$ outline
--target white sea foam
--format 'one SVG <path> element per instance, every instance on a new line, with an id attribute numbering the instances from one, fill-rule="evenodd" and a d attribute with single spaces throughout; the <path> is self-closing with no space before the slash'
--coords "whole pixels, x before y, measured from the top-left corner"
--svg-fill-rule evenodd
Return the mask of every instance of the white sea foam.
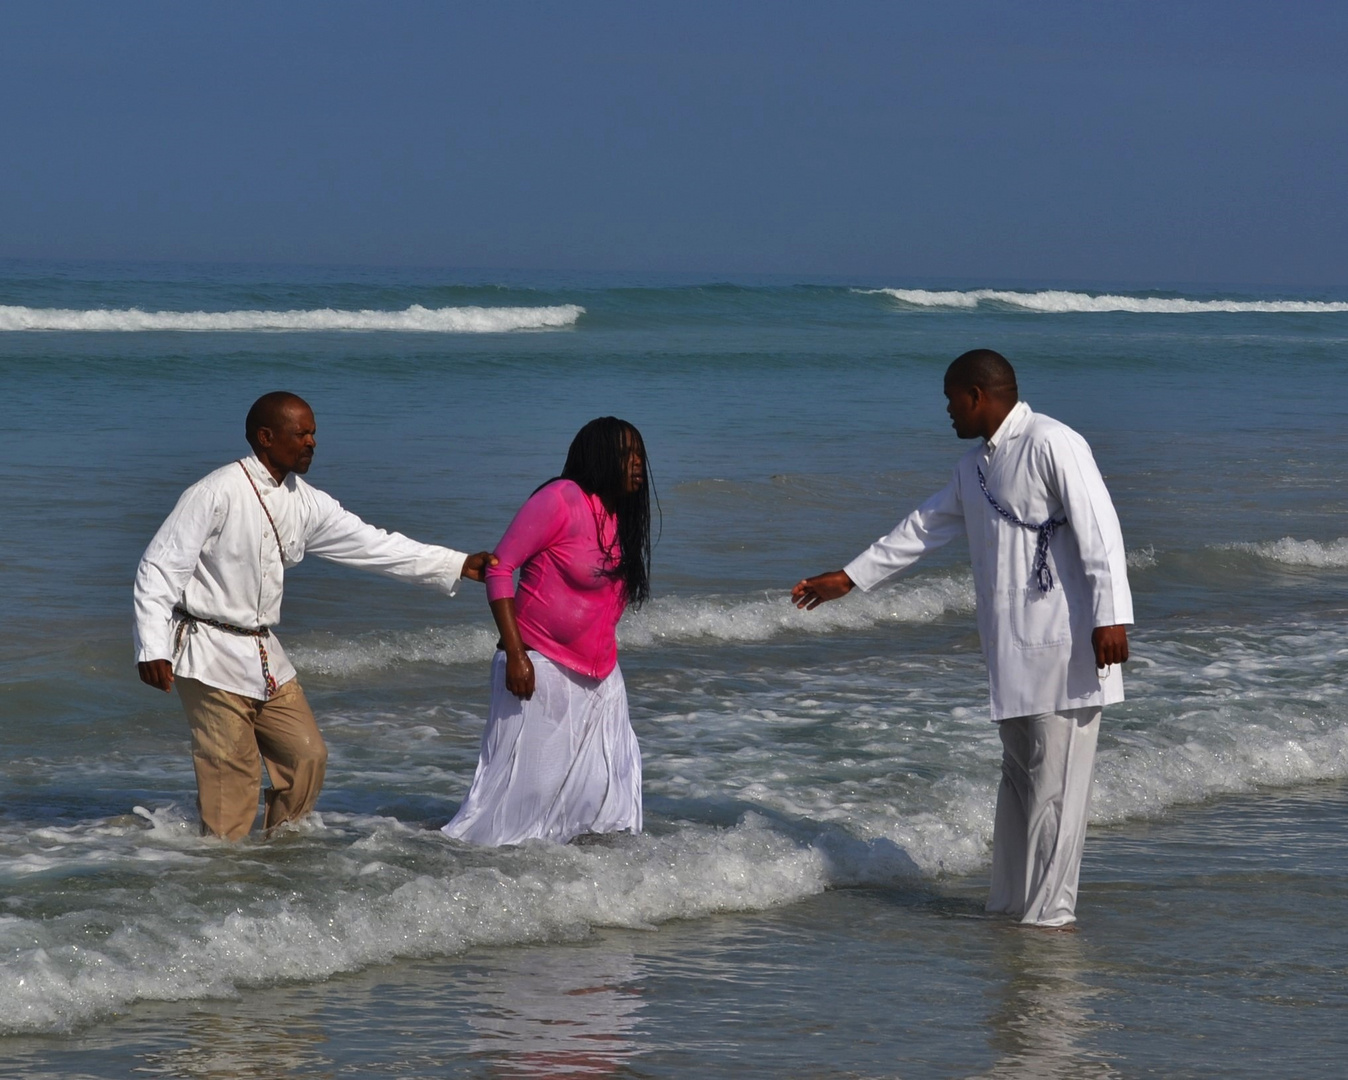
<path id="1" fill-rule="evenodd" d="M 964 573 L 948 578 L 939 578 L 919 583 L 903 583 L 869 593 L 854 592 L 842 601 L 827 604 L 811 612 L 801 611 L 790 602 L 788 593 L 768 593 L 756 599 L 709 597 L 684 599 L 671 596 L 652 603 L 620 624 L 619 643 L 627 647 L 646 647 L 668 642 L 708 639 L 732 642 L 757 642 L 792 633 L 822 634 L 848 630 L 862 630 L 886 623 L 926 623 L 948 612 L 972 612 L 976 602 L 971 574 Z"/>
<path id="2" fill-rule="evenodd" d="M 786 592 L 770 591 L 754 598 L 718 596 L 658 598 L 625 617 L 618 627 L 620 649 L 647 648 L 668 644 L 702 641 L 737 643 L 763 642 L 792 634 L 827 634 L 866 630 L 888 623 L 927 623 L 947 613 L 973 613 L 976 601 L 972 576 L 965 571 L 948 577 L 901 583 L 868 593 L 857 592 L 807 613 L 793 606 Z M 310 639 L 287 645 L 287 653 L 300 670 L 327 675 L 349 676 L 406 662 L 445 664 L 479 663 L 491 659 L 498 634 L 483 627 L 456 627 L 393 633 L 376 632 L 355 638 Z M 1149 547 L 1128 552 L 1128 567 L 1137 572 L 1156 565 L 1155 550 Z"/>
<path id="3" fill-rule="evenodd" d="M 401 663 L 459 664 L 486 662 L 493 655 L 498 634 L 481 627 L 457 627 L 453 628 L 430 628 L 414 632 L 373 632 L 353 639 L 333 638 L 319 641 L 312 639 L 287 644 L 287 654 L 301 672 L 340 676 L 350 676 L 386 668 Z"/>
<path id="4" fill-rule="evenodd" d="M 697 917 L 721 911 L 762 909 L 817 893 L 828 884 L 830 859 L 822 848 L 785 837 L 751 814 L 733 830 L 691 827 L 671 836 L 630 838 L 611 847 L 580 848 L 535 844 L 497 854 L 492 864 L 440 837 L 386 820 L 356 820 L 341 839 L 310 833 L 321 842 L 320 878 L 277 889 L 253 875 L 252 888 L 222 905 L 166 879 L 133 904 L 125 899 L 93 917 L 87 910 L 39 920 L 19 919 L 0 924 L 0 945 L 11 957 L 0 985 L 0 1031 L 62 1031 L 138 1000 L 178 1000 L 233 995 L 242 988 L 290 980 L 315 980 L 401 957 L 456 954 L 474 946 L 572 939 L 599 925 L 644 928 L 672 919 Z"/>
<path id="5" fill-rule="evenodd" d="M 975 602 L 972 577 L 967 575 L 893 587 L 866 594 L 859 593 L 806 614 L 789 602 L 789 593 L 768 593 L 752 599 L 729 597 L 660 598 L 627 616 L 619 626 L 619 648 L 646 648 L 668 643 L 714 640 L 730 642 L 760 642 L 793 633 L 822 634 L 866 629 L 885 623 L 928 622 L 947 612 L 972 612 Z M 287 653 L 300 670 L 330 675 L 351 675 L 408 661 L 444 664 L 475 663 L 491 659 L 498 635 L 481 627 L 465 628 L 431 628 L 424 631 L 366 635 L 353 639 L 335 639 L 324 642 L 306 641 L 287 646 Z"/>
<path id="6" fill-rule="evenodd" d="M 1348 568 L 1348 538 L 1342 538 L 1326 543 L 1309 540 L 1298 540 L 1288 537 L 1279 540 L 1256 543 L 1236 543 L 1222 546 L 1227 550 L 1238 550 L 1284 565 L 1320 568 Z"/>
<path id="7" fill-rule="evenodd" d="M 46 309 L 0 305 L 0 331 L 86 331 L 107 332 L 180 331 L 194 332 L 381 331 L 442 333 L 487 333 L 565 328 L 574 325 L 586 309 L 576 305 L 536 307 L 483 307 L 475 306 L 432 308 L 416 305 L 400 311 L 319 309 L 276 311 L 254 310 L 174 312 L 133 309 Z"/>
<path id="8" fill-rule="evenodd" d="M 1017 309 L 1042 313 L 1073 313 L 1126 312 L 1148 314 L 1225 313 L 1348 313 L 1348 302 L 1281 300 L 1257 301 L 1225 299 L 1200 300 L 1164 297 L 1139 297 L 1108 294 L 1095 295 L 1061 290 L 1027 292 L 987 289 L 960 291 L 942 291 L 885 288 L 859 291 L 886 295 L 906 305 L 922 308 L 974 309 L 983 304 L 1001 305 Z"/>
<path id="9" fill-rule="evenodd" d="M 1171 806 L 1269 786 L 1283 786 L 1348 777 L 1348 694 L 1339 675 L 1348 647 L 1348 633 L 1342 625 L 1315 623 L 1254 631 L 1218 626 L 1187 632 L 1184 641 L 1143 640 L 1127 679 L 1131 699 L 1150 702 L 1158 720 L 1109 726 L 1108 743 L 1097 764 L 1093 820 L 1103 822 L 1155 815 Z"/>
<path id="10" fill-rule="evenodd" d="M 1149 545 L 1147 548 L 1131 549 L 1126 552 L 1126 564 L 1128 569 L 1132 571 L 1139 571 L 1154 568 L 1157 564 L 1157 554 L 1154 546 Z"/>
<path id="11" fill-rule="evenodd" d="M 999 745 L 994 726 L 969 708 L 937 709 L 900 676 L 929 661 L 910 660 L 906 669 L 874 670 L 871 660 L 832 675 L 826 668 L 784 675 L 781 693 L 746 687 L 730 698 L 714 686 L 692 702 L 709 708 L 641 721 L 653 771 L 647 797 L 677 809 L 651 814 L 652 833 L 585 848 L 532 844 L 496 851 L 467 848 L 392 818 L 324 813 L 281 839 L 235 847 L 197 837 L 188 811 L 169 807 L 71 826 L 8 824 L 0 835 L 0 879 L 27 889 L 42 875 L 107 881 L 105 890 L 82 889 L 77 903 L 0 918 L 0 1031 L 61 1032 L 139 1001 L 231 996 L 249 987 L 290 980 L 312 981 L 405 957 L 453 955 L 474 947 L 573 939 L 598 926 L 644 927 L 731 910 L 758 910 L 803 899 L 827 888 L 896 883 L 977 870 L 988 862 Z M 1129 688 L 1137 699 L 1161 704 L 1142 717 L 1115 710 L 1102 738 L 1093 806 L 1096 823 L 1156 815 L 1177 804 L 1274 785 L 1348 776 L 1345 692 L 1332 677 L 1341 663 L 1348 630 L 1308 623 L 1255 634 L 1217 626 L 1175 641 L 1140 634 Z M 399 724 L 387 723 L 362 753 L 440 760 L 433 729 L 414 744 Z M 978 663 L 972 655 L 950 674 L 962 683 Z M 725 824 L 715 825 L 717 799 L 733 809 Z M 887 679 L 887 695 L 862 681 L 869 675 Z M 808 732 L 831 715 L 827 731 Z"/>
<path id="12" fill-rule="evenodd" d="M 829 820 L 812 820 L 773 807 L 791 794 L 765 778 L 780 793 L 727 827 L 679 821 L 659 833 L 581 848 L 535 844 L 494 852 L 470 851 L 392 819 L 327 814 L 283 840 L 239 849 L 195 837 L 185 813 L 156 811 L 152 828 L 100 826 L 32 839 L 47 852 L 45 872 L 117 875 L 110 888 L 62 914 L 0 920 L 0 950 L 6 957 L 0 988 L 0 1032 L 62 1032 L 142 1001 L 231 997 L 248 988 L 286 981 L 312 982 L 401 958 L 456 955 L 475 947 L 573 940 L 600 926 L 641 928 L 728 911 L 759 910 L 804 899 L 829 888 L 902 882 L 985 867 L 991 838 L 996 763 L 988 749 L 975 779 L 951 774 L 933 786 L 927 809 L 897 814 L 877 803 L 838 809 Z M 1097 823 L 1153 815 L 1173 805 L 1261 786 L 1348 775 L 1348 728 L 1295 733 L 1290 711 L 1220 730 L 1189 718 L 1160 739 L 1138 732 L 1104 748 L 1098 763 L 1093 818 Z M 222 897 L 210 881 L 246 880 Z"/>
<path id="13" fill-rule="evenodd" d="M 392 817 L 324 812 L 279 838 L 234 846 L 199 838 L 188 804 L 133 809 L 117 818 L 71 823 L 0 821 L 0 882 L 10 899 L 0 923 L 0 1032 L 61 1032 L 143 1001 L 215 998 L 277 981 L 313 981 L 406 957 L 455 955 L 471 948 L 577 938 L 600 926 L 644 927 L 731 910 L 760 910 L 844 886 L 910 883 L 987 866 L 1001 743 L 987 717 L 976 648 L 833 657 L 823 649 L 798 650 L 792 664 L 766 670 L 716 662 L 717 649 L 696 660 L 708 667 L 644 681 L 632 697 L 647 763 L 647 835 L 582 848 L 532 844 L 496 851 L 469 848 Z M 1267 786 L 1348 777 L 1348 690 L 1340 676 L 1348 645 L 1348 625 L 1309 619 L 1254 627 L 1203 624 L 1139 630 L 1127 679 L 1130 701 L 1108 712 L 1096 772 L 1092 819 L 1100 824 L 1162 814 L 1171 807 Z M 427 818 L 449 813 L 471 775 L 476 721 L 389 703 L 379 712 L 324 717 L 334 754 L 329 786 L 421 801 Z M 763 640 L 924 618 L 973 607 L 968 575 L 913 583 L 819 609 L 843 621 L 833 625 L 781 621 L 793 611 L 782 597 L 692 599 L 649 607 L 640 626 L 645 646 L 668 640 Z M 459 642 L 468 651 L 491 647 L 476 636 Z"/>
<path id="14" fill-rule="evenodd" d="M 1215 738 L 1211 730 L 1164 745 L 1124 734 L 1121 746 L 1099 755 L 1092 805 L 1093 823 L 1117 823 L 1128 819 L 1153 817 L 1176 805 L 1198 803 L 1216 796 L 1247 792 L 1260 787 L 1283 787 L 1323 780 L 1348 778 L 1348 726 L 1337 726 L 1318 734 L 1289 730 L 1293 709 L 1287 715 L 1268 722 L 1237 722 L 1226 738 Z M 1182 731 L 1191 714 L 1177 718 Z"/>

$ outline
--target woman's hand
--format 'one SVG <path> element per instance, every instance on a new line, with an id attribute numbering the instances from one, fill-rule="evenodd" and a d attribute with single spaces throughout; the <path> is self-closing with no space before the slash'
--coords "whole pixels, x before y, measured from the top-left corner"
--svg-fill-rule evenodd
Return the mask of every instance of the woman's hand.
<path id="1" fill-rule="evenodd" d="M 506 664 L 506 688 L 522 700 L 531 700 L 535 687 L 535 673 L 533 665 L 526 652 L 507 653 Z"/>
<path id="2" fill-rule="evenodd" d="M 527 654 L 527 647 L 521 638 L 516 615 L 514 597 L 504 597 L 490 602 L 490 606 L 501 637 L 498 647 L 506 653 L 506 688 L 522 700 L 530 700 L 535 688 L 535 673 L 533 665 Z"/>

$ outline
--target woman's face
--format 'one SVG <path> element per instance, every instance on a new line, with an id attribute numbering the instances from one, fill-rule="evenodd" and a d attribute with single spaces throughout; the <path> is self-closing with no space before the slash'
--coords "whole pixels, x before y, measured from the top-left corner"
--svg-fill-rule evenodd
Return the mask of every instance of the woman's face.
<path id="1" fill-rule="evenodd" d="M 643 485 L 645 468 L 644 451 L 640 438 L 635 432 L 629 430 L 624 435 L 623 446 L 624 450 L 623 469 L 623 495 L 632 495 L 639 491 Z"/>

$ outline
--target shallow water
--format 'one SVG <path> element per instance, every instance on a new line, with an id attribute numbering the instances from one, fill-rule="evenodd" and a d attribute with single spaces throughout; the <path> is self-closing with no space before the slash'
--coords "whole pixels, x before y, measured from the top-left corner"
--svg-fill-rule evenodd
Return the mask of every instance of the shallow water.
<path id="1" fill-rule="evenodd" d="M 1348 942 L 1348 887 L 1341 856 L 1348 835 L 1348 788 L 1336 781 L 1172 811 L 1157 820 L 1093 830 L 1086 856 L 1082 930 L 1074 935 L 1021 930 L 980 913 L 985 881 L 977 876 L 825 893 L 760 913 L 715 915 L 644 930 L 601 929 L 567 943 L 475 950 L 451 959 L 405 962 L 327 980 L 248 990 L 231 999 L 175 1004 L 147 1003 L 70 1036 L 15 1036 L 5 1041 L 13 1074 L 33 1077 L 134 1076 L 558 1076 L 1027 1077 L 1338 1077 L 1348 1040 L 1342 1033 Z"/>
<path id="2" fill-rule="evenodd" d="M 604 1001 L 573 1023 L 624 1049 L 604 1074 L 763 1070 L 761 1075 L 960 1076 L 1010 1070 L 999 1054 L 1030 1055 L 1023 1074 L 1168 1075 L 1319 1075 L 1315 1049 L 1337 1036 L 1341 882 L 1334 864 L 1348 773 L 1348 529 L 1340 402 L 1348 379 L 1348 318 L 1334 297 L 1133 292 L 1127 311 L 1096 293 L 915 299 L 868 291 L 894 282 L 696 287 L 669 282 L 465 280 L 393 272 L 6 266 L 0 276 L 0 316 L 102 329 L 0 329 L 0 473 L 9 499 L 0 544 L 0 883 L 0 1055 L 29 1075 L 205 1074 L 261 1068 L 263 1031 L 297 1074 L 543 1071 L 576 1048 L 538 1035 L 567 981 Z M 308 560 L 288 575 L 283 634 L 333 751 L 317 819 L 285 836 L 230 848 L 196 837 L 186 735 L 177 703 L 136 683 L 129 645 L 129 583 L 140 551 L 185 484 L 243 452 L 239 428 L 249 401 L 280 384 L 307 396 L 319 416 L 319 451 L 310 479 L 375 523 L 464 548 L 489 547 L 527 493 L 557 470 L 572 432 L 593 414 L 619 413 L 643 429 L 664 516 L 651 605 L 623 620 L 620 653 L 645 759 L 647 834 L 591 848 L 472 850 L 439 837 L 471 778 L 486 705 L 490 622 L 476 585 L 452 601 Z M 992 343 L 1016 362 L 1025 398 L 1088 435 L 1121 511 L 1138 614 L 1127 693 L 1102 726 L 1080 935 L 1028 938 L 980 916 L 999 748 L 988 710 L 964 549 L 954 544 L 887 588 L 802 614 L 785 601 L 794 579 L 844 562 L 945 479 L 958 453 L 938 389 L 946 362 L 969 345 Z M 420 329 L 358 329 L 360 311 L 392 312 Z M 143 329 L 130 310 L 169 313 L 201 329 Z"/>

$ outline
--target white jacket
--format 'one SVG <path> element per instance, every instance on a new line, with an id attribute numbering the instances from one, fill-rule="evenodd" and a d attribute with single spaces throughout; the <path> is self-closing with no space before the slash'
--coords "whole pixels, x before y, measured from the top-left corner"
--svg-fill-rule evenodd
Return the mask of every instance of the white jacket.
<path id="1" fill-rule="evenodd" d="M 429 585 L 453 595 L 467 555 L 371 526 L 292 472 L 279 486 L 258 459 L 253 455 L 212 472 L 186 490 L 145 551 L 136 574 L 134 590 L 136 661 L 172 660 L 176 674 L 256 699 L 266 698 L 257 639 L 199 624 L 187 628 L 181 653 L 175 656 L 179 605 L 193 615 L 248 629 L 276 626 L 280 621 L 284 568 L 298 564 L 308 554 Z M 271 673 L 279 686 L 294 678 L 295 670 L 274 636 L 264 637 Z M 285 547 L 282 552 L 259 499 L 260 492 Z"/>
<path id="2" fill-rule="evenodd" d="M 851 579 L 866 591 L 962 533 L 967 533 L 976 588 L 978 627 L 988 669 L 993 720 L 1123 701 L 1122 676 L 1116 665 L 1102 679 L 1096 669 L 1091 636 L 1094 627 L 1133 623 L 1133 611 L 1119 521 L 1088 444 L 1074 430 L 1018 402 L 993 437 L 964 454 L 950 483 L 844 568 Z M 978 482 L 981 467 L 988 490 L 1002 507 L 1023 522 L 1039 525 L 1051 519 L 1067 520 L 1053 535 L 1046 563 L 1054 583 L 1047 593 L 1040 590 L 1033 571 L 1038 533 L 1005 519 L 989 502 Z"/>

